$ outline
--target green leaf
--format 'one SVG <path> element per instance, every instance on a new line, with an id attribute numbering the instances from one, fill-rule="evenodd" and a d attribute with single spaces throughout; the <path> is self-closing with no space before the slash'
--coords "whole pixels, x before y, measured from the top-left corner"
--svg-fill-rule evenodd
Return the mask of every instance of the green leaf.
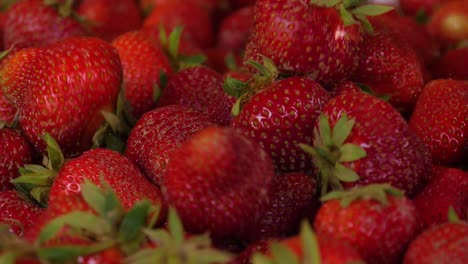
<path id="1" fill-rule="evenodd" d="M 343 0 L 343 3 L 346 8 L 354 7 L 362 3 L 364 1 L 362 0 Z"/>
<path id="2" fill-rule="evenodd" d="M 356 15 L 356 16 L 361 23 L 361 24 L 366 32 L 370 34 L 373 34 L 374 30 L 372 25 L 366 16 L 362 15 Z"/>
<path id="3" fill-rule="evenodd" d="M 320 264 L 321 262 L 321 257 L 319 245 L 317 238 L 312 229 L 307 221 L 308 220 L 304 220 L 301 225 L 301 233 L 300 233 L 302 245 L 303 245 L 304 259 L 304 263 L 309 263 Z"/>
<path id="4" fill-rule="evenodd" d="M 337 146 L 341 146 L 349 136 L 355 124 L 355 119 L 351 119 L 349 120 L 346 114 L 347 113 L 343 113 L 339 119 L 337 121 L 333 129 L 332 139 L 333 143 Z"/>
<path id="5" fill-rule="evenodd" d="M 139 264 L 147 264 L 164 263 L 162 259 L 165 255 L 166 253 L 164 249 L 162 248 L 157 248 L 155 249 L 143 249 L 132 255 L 125 260 L 124 263 Z"/>
<path id="6" fill-rule="evenodd" d="M 169 208 L 168 217 L 168 221 L 169 231 L 175 241 L 175 242 L 177 246 L 181 246 L 184 240 L 184 232 L 182 223 L 175 209 L 173 208 Z"/>
<path id="7" fill-rule="evenodd" d="M 334 174 L 340 181 L 345 182 L 354 182 L 359 180 L 360 178 L 358 174 L 353 170 L 347 167 L 346 167 L 339 163 L 336 163 L 334 170 Z"/>
<path id="8" fill-rule="evenodd" d="M 172 239 L 171 240 L 171 236 L 168 231 L 167 231 L 163 229 L 158 229 L 154 230 L 150 229 L 145 229 L 144 232 L 148 237 L 149 239 L 158 245 L 168 245 Z"/>
<path id="9" fill-rule="evenodd" d="M 303 150 L 305 152 L 309 154 L 309 155 L 316 156 L 318 155 L 316 149 L 312 146 L 305 144 L 302 143 L 298 144 L 299 148 Z"/>
<path id="10" fill-rule="evenodd" d="M 180 69 L 184 69 L 188 68 L 195 67 L 199 66 L 205 62 L 207 58 L 203 55 L 202 54 L 198 54 L 196 55 L 191 55 L 189 56 L 181 55 L 179 60 L 180 62 Z"/>
<path id="11" fill-rule="evenodd" d="M 0 263 L 3 264 L 14 264 L 16 263 L 17 253 L 15 252 L 7 252 L 0 254 Z"/>
<path id="12" fill-rule="evenodd" d="M 205 263 L 209 264 L 220 263 L 226 263 L 233 258 L 232 257 L 232 256 L 226 252 L 221 251 L 216 249 L 206 248 L 208 249 L 197 250 L 193 252 L 191 252 L 189 257 L 191 262 L 192 261 L 195 263 Z"/>
<path id="13" fill-rule="evenodd" d="M 448 218 L 449 222 L 454 223 L 460 222 L 461 221 L 460 218 L 455 210 L 452 206 L 450 206 L 448 212 Z"/>
<path id="14" fill-rule="evenodd" d="M 233 96 L 237 98 L 241 98 L 239 97 L 243 94 L 247 88 L 247 83 L 236 79 L 235 78 L 227 77 L 224 83 L 223 84 L 223 89 L 228 95 Z"/>
<path id="15" fill-rule="evenodd" d="M 180 41 L 184 26 L 176 26 L 172 32 L 170 34 L 168 40 L 168 51 L 171 57 L 175 59 L 177 59 L 179 56 L 179 51 Z"/>
<path id="16" fill-rule="evenodd" d="M 125 152 L 126 145 L 124 140 L 119 136 L 118 136 L 113 132 L 109 133 L 106 133 L 105 137 L 104 135 L 105 147 L 108 149 L 113 150 L 122 154 Z"/>
<path id="17" fill-rule="evenodd" d="M 235 56 L 234 57 L 233 53 L 229 52 L 225 57 L 224 61 L 227 68 L 232 71 L 236 70 L 238 67 Z"/>
<path id="18" fill-rule="evenodd" d="M 90 207 L 94 209 L 97 213 L 104 217 L 105 213 L 105 196 L 103 193 L 102 189 L 88 180 L 84 180 L 86 181 L 81 186 L 81 194 L 84 199 Z"/>
<path id="19" fill-rule="evenodd" d="M 332 140 L 331 129 L 329 121 L 326 115 L 322 113 L 321 113 L 319 117 L 319 129 L 320 137 L 325 145 L 325 146 L 329 146 L 332 145 Z"/>
<path id="20" fill-rule="evenodd" d="M 251 260 L 252 264 L 272 264 L 275 263 L 264 255 L 259 253 L 256 253 L 252 256 Z"/>
<path id="21" fill-rule="evenodd" d="M 160 87 L 163 89 L 167 87 L 168 81 L 168 75 L 162 70 L 160 70 L 159 73 L 159 79 Z"/>
<path id="22" fill-rule="evenodd" d="M 232 116 L 236 117 L 237 116 L 240 114 L 241 108 L 241 99 L 238 99 L 233 106 L 231 112 Z"/>
<path id="23" fill-rule="evenodd" d="M 50 169 L 57 171 L 59 171 L 65 161 L 63 154 L 63 153 L 57 142 L 49 133 L 44 133 L 43 138 L 47 145 L 47 150 L 50 167 Z"/>
<path id="24" fill-rule="evenodd" d="M 347 143 L 340 147 L 340 151 L 341 155 L 339 159 L 340 162 L 350 162 L 358 160 L 364 158 L 367 154 L 365 150 L 361 147 L 357 145 L 349 143 Z"/>
<path id="25" fill-rule="evenodd" d="M 107 233 L 111 230 L 111 227 L 108 222 L 107 222 L 95 215 L 87 212 L 76 211 L 58 217 L 49 222 L 42 230 L 37 240 L 39 244 L 41 244 L 53 238 L 63 227 L 68 226 L 75 228 L 84 229 L 94 234 L 98 234 Z"/>
<path id="26" fill-rule="evenodd" d="M 353 15 L 343 6 L 345 5 L 341 5 L 339 9 L 340 15 L 345 26 L 349 26 L 355 24 L 356 22 L 356 21 L 353 17 Z"/>
<path id="27" fill-rule="evenodd" d="M 276 262 L 281 263 L 299 263 L 297 256 L 288 248 L 284 246 L 279 243 L 273 243 L 271 246 L 271 252 Z"/>
<path id="28" fill-rule="evenodd" d="M 136 239 L 142 232 L 142 231 L 145 226 L 149 213 L 151 207 L 151 203 L 147 200 L 143 200 L 135 204 L 130 210 L 124 217 L 120 226 L 118 237 L 119 241 L 123 243 Z"/>
<path id="29" fill-rule="evenodd" d="M 377 16 L 388 12 L 394 9 L 393 8 L 393 7 L 385 5 L 362 5 L 364 6 L 359 6 L 355 8 L 351 11 L 352 13 L 357 15 L 372 16 Z"/>
<path id="30" fill-rule="evenodd" d="M 320 199 L 320 201 L 324 202 L 328 201 L 341 199 L 343 197 L 344 193 L 343 191 L 333 191 L 323 195 Z"/>
<path id="31" fill-rule="evenodd" d="M 167 33 L 163 24 L 161 22 L 159 25 L 159 40 L 161 44 L 161 46 L 165 47 L 169 45 L 168 44 Z"/>
<path id="32" fill-rule="evenodd" d="M 68 263 L 68 261 L 72 261 L 73 264 L 77 257 L 90 255 L 104 250 L 111 247 L 113 245 L 110 243 L 102 243 L 104 244 L 98 243 L 100 244 L 96 244 L 85 246 L 80 246 L 76 245 L 70 246 L 43 247 L 38 250 L 37 255 L 42 259 L 48 260 L 53 262 Z"/>
<path id="33" fill-rule="evenodd" d="M 268 69 L 262 64 L 256 61 L 250 60 L 251 61 L 247 61 L 247 65 L 248 64 L 254 67 L 261 75 L 262 76 L 269 76 L 270 74 Z"/>
<path id="34" fill-rule="evenodd" d="M 57 173 L 52 171 L 48 170 L 41 173 L 42 174 L 37 174 L 33 173 L 20 176 L 10 181 L 11 183 L 16 184 L 31 184 L 37 186 L 47 186 L 55 176 L 56 174 Z"/>

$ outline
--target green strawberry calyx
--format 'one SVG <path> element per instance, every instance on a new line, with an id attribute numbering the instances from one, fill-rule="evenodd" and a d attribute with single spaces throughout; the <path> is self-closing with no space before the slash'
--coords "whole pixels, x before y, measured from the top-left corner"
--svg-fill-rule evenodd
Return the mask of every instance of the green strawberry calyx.
<path id="1" fill-rule="evenodd" d="M 325 195 L 328 191 L 329 187 L 334 190 L 343 190 L 342 182 L 356 182 L 361 178 L 352 168 L 351 163 L 355 162 L 366 157 L 367 154 L 364 148 L 355 144 L 345 142 L 351 133 L 355 124 L 355 119 L 348 119 L 346 113 L 343 113 L 332 129 L 329 120 L 324 114 L 320 114 L 318 128 L 314 129 L 314 145 L 298 144 L 302 150 L 311 155 L 315 165 L 319 170 L 319 174 L 321 178 L 321 195 Z"/>
<path id="2" fill-rule="evenodd" d="M 363 4 L 366 0 L 310 0 L 310 4 L 322 7 L 331 8 L 336 8 L 340 14 L 340 15 L 345 26 L 349 26 L 355 24 L 360 23 L 366 31 L 366 32 L 371 33 L 373 32 L 373 28 L 370 22 L 367 17 L 370 16 L 377 16 L 388 12 L 394 9 L 393 7 L 385 5 Z"/>
<path id="3" fill-rule="evenodd" d="M 236 79 L 228 76 L 223 84 L 223 88 L 225 92 L 229 95 L 237 98 L 237 100 L 233 107 L 231 112 L 233 116 L 237 116 L 240 112 L 244 104 L 254 95 L 263 90 L 274 82 L 278 77 L 279 73 L 278 69 L 272 60 L 265 56 L 259 53 L 263 60 L 263 64 L 252 60 L 247 63 L 254 67 L 257 71 L 250 79 L 245 82 Z"/>
<path id="4" fill-rule="evenodd" d="M 43 157 L 43 165 L 33 164 L 27 164 L 23 167 L 19 169 L 20 173 L 19 177 L 12 180 L 11 182 L 23 197 L 28 200 L 38 204 L 42 207 L 47 207 L 48 193 L 49 195 L 50 188 L 58 172 L 65 162 L 65 159 L 61 149 L 57 142 L 49 133 L 44 133 L 43 138 L 47 145 L 47 155 Z"/>
<path id="5" fill-rule="evenodd" d="M 154 245 L 154 247 L 145 248 L 132 255 L 127 258 L 127 263 L 137 264 L 144 263 L 198 263 L 203 264 L 226 263 L 232 258 L 231 254 L 215 249 L 212 247 L 210 238 L 208 234 L 204 234 L 195 236 L 187 237 L 184 231 L 182 223 L 175 209 L 169 207 L 168 218 L 168 229 L 147 229 L 143 231 Z"/>
<path id="6" fill-rule="evenodd" d="M 164 51 L 168 57 L 171 63 L 173 70 L 176 72 L 187 68 L 200 66 L 202 64 L 206 61 L 206 56 L 200 54 L 190 55 L 186 55 L 180 54 L 180 43 L 184 27 L 182 26 L 176 26 L 168 35 L 165 28 L 162 24 L 159 27 L 159 41 Z"/>
<path id="7" fill-rule="evenodd" d="M 403 197 L 404 195 L 403 191 L 394 187 L 387 183 L 382 184 L 372 184 L 360 187 L 356 187 L 345 191 L 334 191 L 329 193 L 322 197 L 321 196 L 321 201 L 324 202 L 332 200 L 340 200 L 340 205 L 344 208 L 348 207 L 351 203 L 357 200 L 373 200 L 385 205 L 389 204 L 388 196 L 399 197 Z"/>
<path id="8" fill-rule="evenodd" d="M 307 220 L 304 220 L 301 225 L 300 235 L 299 233 L 302 248 L 303 256 L 298 256 L 289 248 L 281 244 L 281 242 L 271 243 L 270 249 L 271 257 L 258 253 L 254 254 L 251 262 L 254 264 L 280 264 L 284 263 L 293 264 L 321 264 L 321 257 L 319 244 L 318 239 Z"/>

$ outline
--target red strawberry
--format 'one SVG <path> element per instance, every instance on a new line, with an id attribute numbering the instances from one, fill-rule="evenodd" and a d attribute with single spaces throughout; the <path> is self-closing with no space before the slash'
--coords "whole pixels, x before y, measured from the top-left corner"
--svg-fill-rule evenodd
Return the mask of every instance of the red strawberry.
<path id="1" fill-rule="evenodd" d="M 430 68 L 433 75 L 436 80 L 437 78 L 444 79 L 468 80 L 468 69 L 465 65 L 468 60 L 468 47 L 455 49 L 448 51 L 439 58 L 432 64 Z"/>
<path id="2" fill-rule="evenodd" d="M 141 9 L 147 13 L 151 12 L 153 9 L 170 2 L 174 2 L 174 0 L 139 0 Z M 206 10 L 206 11 L 211 12 L 221 5 L 222 0 L 184 0 L 187 2 L 195 4 L 201 7 Z"/>
<path id="3" fill-rule="evenodd" d="M 161 4 L 154 8 L 144 22 L 144 27 L 158 27 L 161 25 L 169 32 L 173 30 L 176 26 L 184 26 L 184 35 L 186 34 L 198 44 L 202 48 L 206 48 L 210 47 L 213 41 L 213 32 L 211 20 L 208 12 L 198 5 L 191 2 L 179 0 L 169 1 Z"/>
<path id="4" fill-rule="evenodd" d="M 254 264 L 266 263 L 264 264 L 285 263 L 297 264 L 302 263 L 331 263 L 336 264 L 355 263 L 353 262 L 360 263 L 364 261 L 352 246 L 346 242 L 338 240 L 328 236 L 324 236 L 320 234 L 315 235 L 308 223 L 304 222 L 302 225 L 300 234 L 272 244 L 269 251 L 266 256 L 260 255 L 254 255 L 252 262 Z"/>
<path id="5" fill-rule="evenodd" d="M 411 46 L 389 32 L 378 32 L 375 34 L 367 34 L 361 47 L 361 53 L 359 61 L 359 65 L 352 79 L 370 86 L 377 95 L 386 94 L 390 95 L 390 103 L 403 112 L 411 112 L 422 89 L 424 84 L 423 68 L 419 59 Z"/>
<path id="6" fill-rule="evenodd" d="M 0 191 L 0 224 L 3 223 L 10 225 L 10 231 L 18 235 L 23 235 L 23 231 L 35 225 L 42 213 L 43 209 L 34 204 L 24 200 L 20 197 L 16 191 L 12 190 L 8 190 L 6 191 Z"/>
<path id="7" fill-rule="evenodd" d="M 411 46 L 420 59 L 424 66 L 429 65 L 435 57 L 439 55 L 439 47 L 424 25 L 418 24 L 416 20 L 410 17 L 392 13 L 388 13 L 383 15 L 372 17 L 370 20 L 375 30 L 379 32 L 388 32 L 395 35 Z"/>
<path id="8" fill-rule="evenodd" d="M 185 105 L 199 111 L 207 114 L 214 123 L 221 125 L 229 125 L 231 118 L 231 108 L 234 102 L 234 98 L 230 97 L 223 92 L 223 80 L 222 75 L 207 67 L 199 66 L 184 69 L 173 75 L 164 89 L 157 106 L 165 106 L 173 104 Z"/>
<path id="9" fill-rule="evenodd" d="M 399 0 L 399 3 L 402 10 L 407 14 L 414 16 L 421 14 L 421 13 L 427 16 L 430 16 L 442 3 L 447 2 L 454 1 L 452 0 Z"/>
<path id="10" fill-rule="evenodd" d="M 137 202 L 145 198 L 149 200 L 156 205 L 162 205 L 162 196 L 159 188 L 149 182 L 131 161 L 118 153 L 111 150 L 103 149 L 94 149 L 84 153 L 80 156 L 65 163 L 55 178 L 53 183 L 50 189 L 48 205 L 48 209 L 61 214 L 76 210 L 89 210 L 90 208 L 83 199 L 81 195 L 81 185 L 86 180 L 90 181 L 95 184 L 101 185 L 101 178 L 105 180 L 114 191 L 125 209 L 129 209 Z"/>
<path id="11" fill-rule="evenodd" d="M 268 201 L 268 193 L 273 176 L 273 167 L 267 154 L 254 142 L 238 131 L 230 128 L 222 128 L 211 127 L 202 130 L 189 140 L 182 144 L 179 148 L 172 152 L 166 172 L 163 176 L 163 190 L 168 203 L 177 209 L 187 231 L 194 233 L 209 231 L 213 237 L 231 237 L 241 239 L 249 236 L 266 208 Z"/>
<path id="12" fill-rule="evenodd" d="M 353 189 L 347 192 L 334 192 L 323 198 L 324 203 L 317 214 L 314 224 L 318 234 L 328 236 L 348 242 L 354 246 L 367 263 L 397 263 L 403 256 L 406 247 L 417 233 L 419 226 L 416 207 L 410 200 L 403 196 L 403 193 L 387 184 L 379 184 Z"/>
<path id="13" fill-rule="evenodd" d="M 14 123 L 17 110 L 10 100 L 8 100 L 4 94 L 3 90 L 0 86 L 0 128 L 4 125 L 10 125 Z"/>
<path id="14" fill-rule="evenodd" d="M 138 121 L 132 130 L 127 141 L 127 147 L 125 152 L 125 156 L 138 165 L 147 176 L 156 184 L 160 186 L 169 159 L 170 153 L 182 143 L 190 138 L 198 131 L 212 124 L 208 117 L 196 111 L 184 106 L 176 105 L 172 105 L 158 108 L 147 113 Z"/>
<path id="15" fill-rule="evenodd" d="M 265 213 L 262 217 L 256 231 L 253 235 L 253 239 L 261 239 L 280 238 L 290 236 L 298 233 L 301 221 L 304 218 L 313 219 L 319 206 L 317 187 L 315 179 L 313 177 L 300 173 L 290 173 L 282 175 L 274 175 L 273 180 L 269 205 Z"/>
<path id="16" fill-rule="evenodd" d="M 299 0 L 257 0 L 255 7 L 255 16 L 253 24 L 251 37 L 247 46 L 244 61 L 254 60 L 261 62 L 257 54 L 261 54 L 272 59 L 282 73 L 298 75 L 305 75 L 312 78 L 322 84 L 327 84 L 341 81 L 349 77 L 357 66 L 359 46 L 362 39 L 361 28 L 358 24 L 353 24 L 355 11 L 360 12 L 359 7 L 352 9 L 357 2 L 339 1 L 316 1 L 310 3 Z M 341 12 L 345 18 L 340 17 L 339 7 L 343 7 Z M 387 11 L 388 7 L 377 11 Z M 365 14 L 361 12 L 359 16 L 362 18 Z M 345 11 L 346 7 L 352 11 Z"/>
<path id="17" fill-rule="evenodd" d="M 358 185 L 367 185 L 373 183 L 390 183 L 394 186 L 403 189 L 408 196 L 412 197 L 419 191 L 429 176 L 430 164 L 430 159 L 428 151 L 423 144 L 411 130 L 401 115 L 388 103 L 371 95 L 360 92 L 343 92 L 330 100 L 322 109 L 322 115 L 315 121 L 314 146 L 301 145 L 302 148 L 313 156 L 313 160 L 320 173 L 322 181 L 322 196 L 327 190 L 327 186 L 340 189 L 342 184 L 347 188 Z"/>
<path id="18" fill-rule="evenodd" d="M 84 30 L 80 24 L 70 16 L 64 14 L 60 14 L 55 7 L 44 5 L 42 0 L 24 0 L 15 4 L 8 10 L 4 28 L 4 47 L 8 48 L 15 44 L 22 44 L 29 47 L 36 46 L 44 46 L 72 36 L 81 36 L 85 34 Z"/>
<path id="19" fill-rule="evenodd" d="M 433 171 L 433 175 L 431 180 L 427 186 L 415 197 L 414 202 L 419 212 L 424 228 L 430 226 L 447 222 L 447 213 L 451 207 L 460 215 L 461 219 L 466 220 L 468 219 L 468 172 L 453 168 L 436 167 Z"/>
<path id="20" fill-rule="evenodd" d="M 112 43 L 119 53 L 123 69 L 123 88 L 125 92 L 125 97 L 128 101 L 130 105 L 132 114 L 134 118 L 138 119 L 146 112 L 156 108 L 156 99 L 155 92 L 162 88 L 161 78 L 161 74 L 168 76 L 172 75 L 171 63 L 164 53 L 157 42 L 153 41 L 150 37 L 140 31 L 136 31 L 126 33 L 116 38 Z"/>
<path id="21" fill-rule="evenodd" d="M 254 13 L 253 12 L 253 6 L 250 6 L 234 11 L 221 22 L 219 30 L 218 29 L 217 47 L 228 50 L 237 51 L 244 49 L 248 38 L 250 34 L 250 30 L 252 23 Z"/>
<path id="22" fill-rule="evenodd" d="M 466 118 L 468 114 L 468 84 L 462 81 L 448 80 L 436 80 L 432 81 L 426 85 L 418 99 L 416 106 L 408 124 L 429 148 L 431 152 L 433 161 L 442 164 L 455 164 L 459 162 L 464 162 L 464 153 L 467 153 L 468 131 L 468 126 Z"/>
<path id="23" fill-rule="evenodd" d="M 273 83 L 267 87 L 263 87 L 261 91 L 254 95 L 244 104 L 240 113 L 234 119 L 232 123 L 232 127 L 242 129 L 246 135 L 250 137 L 260 145 L 271 157 L 277 170 L 284 172 L 300 171 L 305 172 L 310 172 L 312 168 L 312 163 L 309 157 L 299 149 L 298 143 L 312 143 L 313 123 L 318 116 L 324 104 L 329 100 L 329 96 L 326 90 L 314 81 L 306 78 L 298 77 L 291 77 Z"/>
<path id="24" fill-rule="evenodd" d="M 468 223 L 464 221 L 459 221 L 461 222 L 448 223 L 433 227 L 425 231 L 417 237 L 409 246 L 404 259 L 404 264 L 428 264 L 432 263 L 443 264 L 462 264 L 468 262 L 468 256 L 467 252 L 468 242 Z"/>
<path id="25" fill-rule="evenodd" d="M 242 55 L 238 52 L 234 52 L 219 48 L 212 48 L 204 50 L 204 54 L 206 55 L 206 61 L 204 64 L 220 73 L 225 73 L 230 70 L 235 69 L 238 65 L 242 65 Z"/>
<path id="26" fill-rule="evenodd" d="M 127 32 L 139 29 L 142 24 L 142 18 L 137 3 L 133 0 L 83 0 L 77 9 L 77 13 L 87 20 L 90 25 L 90 30 L 94 35 L 104 39 L 104 40 L 111 41 L 117 36 Z"/>
<path id="27" fill-rule="evenodd" d="M 117 51 L 109 44 L 99 39 L 82 37 L 80 38 L 70 38 L 44 48 L 34 48 L 21 50 L 12 55 L 0 73 L 2 77 L 2 85 L 7 98 L 15 98 L 20 110 L 19 120 L 21 128 L 30 141 L 40 150 L 44 150 L 45 145 L 41 137 L 46 132 L 51 133 L 57 140 L 67 156 L 77 154 L 91 147 L 93 136 L 103 121 L 101 110 L 112 111 L 120 88 L 122 73 L 122 69 Z"/>
<path id="28" fill-rule="evenodd" d="M 13 188 L 13 187 L 9 182 L 10 180 L 19 176 L 19 168 L 26 164 L 31 162 L 33 157 L 33 149 L 28 141 L 19 131 L 7 128 L 2 128 L 0 131 L 0 191 Z"/>
<path id="29" fill-rule="evenodd" d="M 427 24 L 428 31 L 444 44 L 450 45 L 468 39 L 468 3 L 464 0 L 452 0 L 442 4 L 433 14 Z"/>

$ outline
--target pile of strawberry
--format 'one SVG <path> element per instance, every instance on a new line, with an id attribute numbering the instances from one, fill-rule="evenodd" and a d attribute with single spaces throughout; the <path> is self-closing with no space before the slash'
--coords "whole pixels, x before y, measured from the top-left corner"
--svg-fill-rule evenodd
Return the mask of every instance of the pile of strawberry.
<path id="1" fill-rule="evenodd" d="M 335 0 L 1 0 L 0 25 L 0 121 L 0 264 L 73 263 L 228 263 L 232 264 L 311 263 L 468 263 L 468 39 L 468 2 L 463 0 L 411 0 L 387 1 Z"/>

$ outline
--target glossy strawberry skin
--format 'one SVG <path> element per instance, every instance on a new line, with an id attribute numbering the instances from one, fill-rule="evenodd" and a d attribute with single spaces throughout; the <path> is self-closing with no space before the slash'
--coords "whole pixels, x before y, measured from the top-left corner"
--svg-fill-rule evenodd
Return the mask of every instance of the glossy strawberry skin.
<path id="1" fill-rule="evenodd" d="M 140 31 L 132 31 L 124 34 L 116 38 L 111 44 L 118 50 L 123 69 L 123 85 L 125 93 L 125 97 L 128 101 L 131 107 L 131 112 L 134 118 L 139 119 L 144 113 L 153 109 L 157 106 L 154 96 L 155 85 L 161 87 L 160 74 L 164 73 L 169 79 L 173 72 L 170 62 L 163 51 L 160 47 L 158 42 L 153 41 L 148 35 Z"/>
<path id="2" fill-rule="evenodd" d="M 90 211 L 91 209 L 81 196 L 81 185 L 87 180 L 102 187 L 101 178 L 113 189 L 125 209 L 131 208 L 136 202 L 147 199 L 155 205 L 161 205 L 164 213 L 164 206 L 160 189 L 147 180 L 144 176 L 132 162 L 117 152 L 110 150 L 97 148 L 85 152 L 79 157 L 69 160 L 60 170 L 54 181 L 50 190 L 48 205 L 48 210 L 52 211 L 55 215 L 67 213 L 73 210 L 79 210 Z"/>
<path id="3" fill-rule="evenodd" d="M 184 143 L 172 153 L 166 172 L 163 177 L 163 190 L 168 203 L 176 208 L 188 232 L 201 233 L 208 230 L 213 237 L 231 237 L 243 240 L 249 236 L 268 204 L 268 193 L 273 175 L 273 169 L 270 158 L 257 144 L 235 129 L 228 128 L 210 127 L 198 132 L 194 137 Z"/>
<path id="4" fill-rule="evenodd" d="M 403 263 L 406 264 L 427 264 L 431 263 L 446 264 L 462 264 L 468 262 L 468 255 L 466 252 L 468 245 L 468 223 L 464 221 L 456 223 L 447 223 L 429 228 L 421 234 L 410 244 L 405 256 Z"/>
<path id="5" fill-rule="evenodd" d="M 389 102 L 397 109 L 404 112 L 411 112 L 424 85 L 424 74 L 421 62 L 413 49 L 410 45 L 391 33 L 382 31 L 372 35 L 368 33 L 364 39 L 360 54 L 359 65 L 352 79 L 357 82 L 363 83 L 371 87 L 377 95 L 381 95 L 386 94 L 391 96 Z"/>
<path id="6" fill-rule="evenodd" d="M 15 98 L 19 105 L 20 116 L 19 120 L 21 128 L 34 146 L 42 151 L 46 147 L 41 136 L 46 132 L 50 133 L 58 142 L 67 157 L 78 154 L 91 146 L 93 136 L 103 120 L 100 110 L 112 111 L 119 92 L 122 78 L 122 69 L 118 53 L 110 44 L 96 38 L 77 37 L 64 40 L 44 48 L 37 48 L 25 49 L 15 53 L 9 61 L 8 66 L 3 67 L 1 74 L 3 83 L 3 88 L 6 95 Z"/>
<path id="7" fill-rule="evenodd" d="M 357 24 L 345 27 L 338 12 L 335 8 L 324 8 L 305 3 L 299 0 L 260 0 L 255 3 L 255 16 L 250 39 L 246 49 L 244 61 L 255 60 L 262 62 L 256 53 L 262 54 L 273 60 L 281 72 L 297 75 L 305 75 L 311 77 L 324 85 L 329 83 L 341 81 L 349 77 L 357 66 L 359 46 L 362 39 L 360 26 Z"/>
<path id="8" fill-rule="evenodd" d="M 173 104 L 185 105 L 208 115 L 212 121 L 221 126 L 228 126 L 231 120 L 231 109 L 236 99 L 229 96 L 224 92 L 222 87 L 223 83 L 222 75 L 210 68 L 203 66 L 198 66 L 184 69 L 173 75 L 164 89 L 158 102 L 158 106 L 165 106 Z"/>
<path id="9" fill-rule="evenodd" d="M 430 169 L 430 157 L 427 148 L 414 133 L 400 114 L 388 103 L 371 95 L 360 92 L 345 92 L 333 98 L 323 107 L 322 111 L 328 118 L 332 128 L 344 112 L 349 119 L 355 119 L 355 124 L 345 143 L 351 143 L 362 147 L 366 152 L 366 157 L 353 162 L 344 163 L 343 165 L 353 169 L 361 177 L 357 182 L 344 184 L 347 188 L 359 185 L 366 185 L 372 183 L 382 183 L 389 182 L 394 186 L 403 190 L 410 197 L 414 196 L 423 186 L 429 177 Z M 319 128 L 317 121 L 314 128 Z"/>
<path id="10" fill-rule="evenodd" d="M 314 222 L 314 226 L 319 236 L 329 236 L 352 244 L 367 263 L 397 263 L 403 256 L 406 247 L 419 230 L 419 223 L 416 208 L 410 200 L 404 197 L 388 197 L 388 205 L 384 205 L 379 202 L 371 200 L 356 200 L 346 207 L 342 207 L 339 200 L 332 200 L 324 203 L 317 214 Z"/>
<path id="11" fill-rule="evenodd" d="M 184 27 L 184 31 L 183 35 L 187 35 L 197 43 L 202 48 L 206 48 L 211 47 L 214 37 L 211 20 L 208 12 L 196 4 L 188 1 L 177 0 L 163 3 L 154 8 L 145 20 L 143 27 L 154 27 L 159 28 L 160 24 L 164 26 L 167 32 L 171 32 L 175 27 L 179 25 Z"/>
<path id="12" fill-rule="evenodd" d="M 61 17 L 53 7 L 45 6 L 41 0 L 25 0 L 17 3 L 8 10 L 4 28 L 4 46 L 8 48 L 15 44 L 21 44 L 29 47 L 38 46 L 45 46 L 66 38 L 76 36 L 81 36 L 85 35 L 85 31 L 79 23 L 70 17 Z"/>
<path id="13" fill-rule="evenodd" d="M 297 145 L 301 143 L 309 144 L 312 140 L 313 130 L 313 124 L 318 116 L 324 104 L 329 100 L 329 96 L 326 90 L 314 81 L 306 78 L 298 77 L 291 77 L 274 83 L 252 97 L 243 107 L 240 114 L 233 121 L 231 127 L 242 129 L 245 134 L 260 144 L 273 160 L 276 170 L 283 172 L 290 172 L 295 171 L 310 172 L 312 169 L 312 164 L 309 156 L 302 151 Z"/>
<path id="14" fill-rule="evenodd" d="M 273 178 L 272 189 L 270 192 L 270 201 L 266 212 L 261 219 L 257 230 L 254 234 L 253 238 L 257 240 L 277 238 L 281 238 L 294 235 L 298 233 L 301 221 L 304 219 L 313 219 L 318 209 L 320 203 L 317 196 L 317 185 L 314 177 L 301 173 L 289 173 L 282 175 L 275 175 Z"/>
<path id="15" fill-rule="evenodd" d="M 12 186 L 9 181 L 19 176 L 19 168 L 26 164 L 31 162 L 33 158 L 33 148 L 25 137 L 21 132 L 16 130 L 7 128 L 2 128 L 4 129 L 0 129 L 0 191 L 2 191 L 13 188 L 13 184 Z"/>
<path id="16" fill-rule="evenodd" d="M 183 142 L 189 139 L 198 131 L 213 124 L 207 116 L 201 113 L 184 106 L 176 105 L 171 105 L 164 107 L 160 107 L 145 114 L 136 124 L 132 130 L 127 141 L 127 147 L 125 152 L 125 156 L 138 165 L 145 174 L 157 185 L 161 185 L 162 177 L 166 169 L 167 164 L 169 161 L 170 153 L 178 147 Z"/>
<path id="17" fill-rule="evenodd" d="M 89 20 L 91 24 L 90 28 L 94 35 L 107 41 L 111 41 L 120 34 L 139 29 L 142 25 L 142 18 L 137 3 L 133 0 L 83 0 L 77 9 L 77 13 L 83 17 Z"/>
<path id="18" fill-rule="evenodd" d="M 468 126 L 466 118 L 468 114 L 468 84 L 462 81 L 449 80 L 434 80 L 427 84 L 418 99 L 416 106 L 409 122 L 410 126 L 415 132 L 430 149 L 434 163 L 450 165 L 463 161 L 464 154 L 467 151 L 466 146 L 468 138 Z"/>
<path id="19" fill-rule="evenodd" d="M 459 169 L 435 166 L 431 180 L 428 184 L 413 200 L 418 210 L 424 228 L 435 225 L 444 223 L 448 221 L 448 212 L 450 207 L 452 207 L 462 220 L 467 220 L 468 216 L 468 173 Z"/>
<path id="20" fill-rule="evenodd" d="M 34 226 L 36 222 L 41 215 L 44 209 L 41 208 L 20 198 L 17 192 L 13 190 L 7 190 L 5 191 L 0 191 L 0 223 L 4 223 L 10 225 L 10 231 L 18 235 L 23 235 L 23 230 Z"/>
<path id="21" fill-rule="evenodd" d="M 468 80 L 468 67 L 465 66 L 466 61 L 468 61 L 468 47 L 465 47 L 448 51 L 435 61 L 430 67 L 431 73 L 435 79 L 453 79 L 462 81 L 463 80 Z"/>

